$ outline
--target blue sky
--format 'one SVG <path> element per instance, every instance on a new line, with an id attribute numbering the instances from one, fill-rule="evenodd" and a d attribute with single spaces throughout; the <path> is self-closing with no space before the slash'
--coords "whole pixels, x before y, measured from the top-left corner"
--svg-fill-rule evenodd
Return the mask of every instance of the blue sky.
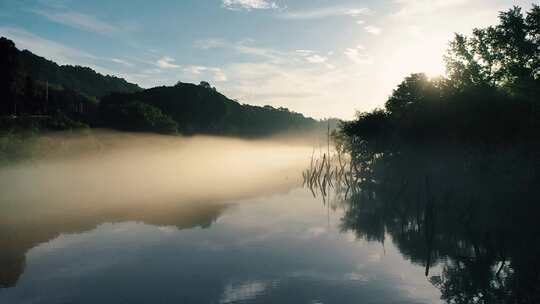
<path id="1" fill-rule="evenodd" d="M 208 81 L 226 95 L 243 103 L 262 105 L 284 106 L 317 118 L 331 117 L 352 118 L 357 110 L 363 111 L 382 106 L 394 87 L 407 75 L 414 72 L 426 72 L 429 76 L 444 73 L 442 57 L 454 32 L 469 33 L 472 28 L 493 24 L 497 21 L 497 12 L 518 4 L 527 10 L 534 1 L 524 0 L 392 0 L 385 1 L 361 0 L 98 0 L 87 1 L 67 0 L 0 0 L 0 35 L 14 40 L 19 48 L 24 48 L 62 64 L 75 64 L 89 66 L 102 73 L 116 75 L 145 87 L 174 84 L 178 81 L 191 82 Z"/>

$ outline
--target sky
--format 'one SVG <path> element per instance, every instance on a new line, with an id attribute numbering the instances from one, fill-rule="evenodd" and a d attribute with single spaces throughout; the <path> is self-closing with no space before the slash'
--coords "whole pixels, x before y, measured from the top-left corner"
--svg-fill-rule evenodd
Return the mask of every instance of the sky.
<path id="1" fill-rule="evenodd" d="M 517 4 L 527 10 L 535 2 L 527 0 L 244 0 L 9 0 L 0 0 L 0 35 L 13 40 L 19 49 L 26 49 L 61 64 L 89 66 L 101 73 L 122 77 L 145 88 L 184 82 L 208 81 L 225 95 L 242 103 L 283 107 L 316 118 L 334 117 L 351 120 L 357 111 L 367 111 L 383 106 L 388 97 L 404 77 L 412 73 L 424 72 L 430 76 L 445 74 L 443 56 L 455 32 L 469 34 L 472 29 L 497 23 L 498 12 Z"/>

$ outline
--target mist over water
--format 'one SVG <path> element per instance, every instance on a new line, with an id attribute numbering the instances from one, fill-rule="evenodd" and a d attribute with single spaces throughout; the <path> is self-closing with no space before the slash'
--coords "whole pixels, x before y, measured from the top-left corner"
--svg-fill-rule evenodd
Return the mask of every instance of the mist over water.
<path id="1" fill-rule="evenodd" d="M 130 303 L 149 303 L 165 297 L 181 303 L 352 303 L 361 298 L 383 303 L 404 299 L 409 303 L 433 303 L 438 294 L 423 277 L 422 269 L 402 259 L 394 246 L 356 240 L 351 233 L 344 233 L 340 225 L 343 212 L 327 208 L 306 189 L 302 189 L 302 170 L 309 165 L 314 146 L 287 142 L 282 139 L 246 140 L 211 137 L 175 137 L 104 132 L 88 134 L 65 134 L 41 137 L 31 144 L 32 158 L 0 169 L 0 187 L 3 194 L 0 200 L 0 303 L 40 302 L 113 303 L 118 299 L 109 295 L 120 294 Z M 408 274 L 406 279 L 396 275 L 396 270 Z"/>
<path id="2" fill-rule="evenodd" d="M 270 140 L 250 141 L 234 139 L 198 136 L 194 137 L 174 137 L 154 135 L 141 135 L 105 132 L 94 135 L 82 137 L 62 135 L 38 139 L 37 147 L 55 147 L 36 152 L 33 159 L 0 169 L 1 203 L 19 206 L 33 204 L 91 208 L 98 206 L 151 206 L 155 208 L 163 204 L 177 204 L 199 202 L 221 203 L 248 197 L 254 194 L 288 188 L 300 182 L 298 172 L 306 164 L 311 152 L 311 147 L 296 145 L 292 146 Z"/>

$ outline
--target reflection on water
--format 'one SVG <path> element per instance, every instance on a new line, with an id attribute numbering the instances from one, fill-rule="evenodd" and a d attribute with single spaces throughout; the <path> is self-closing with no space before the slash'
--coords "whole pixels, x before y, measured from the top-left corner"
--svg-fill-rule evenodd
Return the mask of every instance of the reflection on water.
<path id="1" fill-rule="evenodd" d="M 181 229 L 170 226 L 150 225 L 133 221 L 103 224 L 91 230 L 75 234 L 64 234 L 48 242 L 35 246 L 27 252 L 27 266 L 15 287 L 0 290 L 0 303 L 36 302 L 41 303 L 117 303 L 119 299 L 127 303 L 177 302 L 182 303 L 358 303 L 358 298 L 370 303 L 434 303 L 440 295 L 424 278 L 423 269 L 403 260 L 397 249 L 389 243 L 384 245 L 358 240 L 350 233 L 342 233 L 338 227 L 343 213 L 338 211 L 328 214 L 325 208 L 313 202 L 310 193 L 300 188 L 286 193 L 239 201 L 224 211 L 208 229 L 197 228 Z"/>
<path id="2" fill-rule="evenodd" d="M 202 137 L 185 138 L 104 133 L 95 135 L 73 137 L 59 136 L 40 139 L 39 148 L 36 159 L 0 169 L 0 256 L 0 287 L 14 287 L 25 268 L 27 251 L 62 234 L 88 231 L 103 223 L 110 222 L 136 221 L 159 226 L 174 226 L 179 229 L 197 227 L 209 227 L 226 208 L 240 199 L 290 190 L 299 182 L 298 171 L 308 149 L 296 146 L 290 147 L 274 143 Z"/>
<path id="3" fill-rule="evenodd" d="M 320 182 L 311 181 L 311 190 L 301 189 L 301 172 L 309 163 L 310 148 L 284 146 L 273 143 L 233 141 L 207 138 L 171 139 L 156 137 L 114 139 L 114 147 L 108 146 L 105 138 L 97 139 L 106 146 L 91 152 L 85 151 L 70 159 L 50 156 L 0 170 L 2 196 L 0 202 L 0 303 L 142 303 L 165 302 L 194 303 L 458 303 L 537 303 L 540 285 L 538 227 L 535 223 L 539 209 L 536 197 L 538 177 L 522 154 L 498 153 L 496 159 L 477 158 L 455 152 L 414 151 L 355 160 L 344 174 L 333 173 L 326 181 L 323 173 Z"/>
<path id="4" fill-rule="evenodd" d="M 538 155 L 513 149 L 485 151 L 452 147 L 455 149 L 403 149 L 398 153 L 356 155 L 348 175 L 353 182 L 337 182 L 335 188 L 346 212 L 341 223 L 343 230 L 353 232 L 360 239 L 383 242 L 390 234 L 393 243 L 405 258 L 415 264 L 424 267 L 427 279 L 441 291 L 441 298 L 449 303 L 540 303 L 540 229 L 537 223 L 540 207 L 538 200 L 540 187 Z M 324 188 L 333 187 L 317 180 L 312 188 L 322 194 L 329 191 Z M 442 268 L 442 273 L 432 273 L 431 268 L 437 265 Z"/>

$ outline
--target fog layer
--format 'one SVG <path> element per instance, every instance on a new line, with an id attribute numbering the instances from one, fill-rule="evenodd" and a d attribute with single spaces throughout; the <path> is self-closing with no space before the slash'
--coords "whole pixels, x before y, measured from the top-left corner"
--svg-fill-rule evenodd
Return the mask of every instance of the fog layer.
<path id="1" fill-rule="evenodd" d="M 293 146 L 271 141 L 247 141 L 234 139 L 207 137 L 175 137 L 104 132 L 97 134 L 81 136 L 75 135 L 57 135 L 40 138 L 34 146 L 36 152 L 33 159 L 0 169 L 0 203 L 3 209 L 0 219 L 4 224 L 13 220 L 54 214 L 68 216 L 91 212 L 114 212 L 119 214 L 140 213 L 155 213 L 162 209 L 174 208 L 187 204 L 222 204 L 257 195 L 288 190 L 298 185 L 302 168 L 310 157 L 311 147 Z"/>

